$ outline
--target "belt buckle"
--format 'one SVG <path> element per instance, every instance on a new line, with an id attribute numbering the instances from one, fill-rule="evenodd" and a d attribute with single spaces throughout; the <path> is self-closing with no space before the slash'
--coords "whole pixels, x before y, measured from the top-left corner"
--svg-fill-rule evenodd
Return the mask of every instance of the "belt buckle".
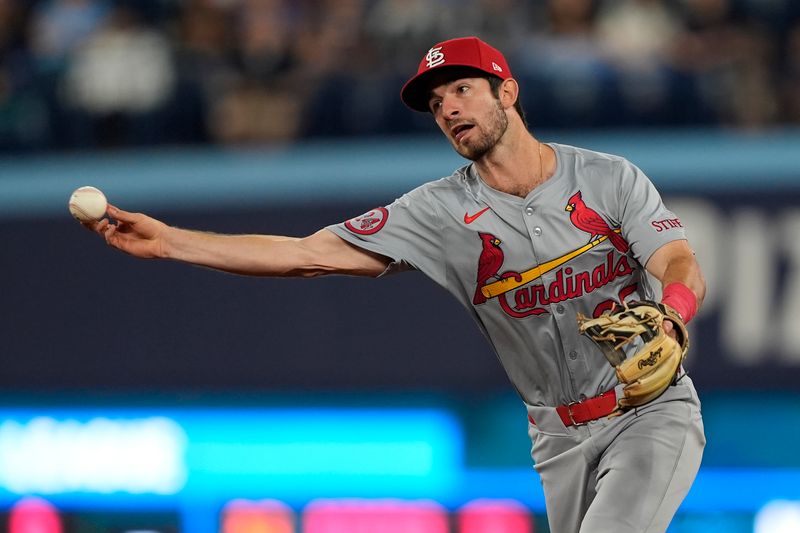
<path id="1" fill-rule="evenodd" d="M 572 425 L 577 427 L 586 425 L 589 422 L 578 422 L 574 419 L 572 411 L 572 406 L 581 403 L 580 401 L 574 401 L 567 404 L 567 410 L 570 422 L 572 423 Z"/>

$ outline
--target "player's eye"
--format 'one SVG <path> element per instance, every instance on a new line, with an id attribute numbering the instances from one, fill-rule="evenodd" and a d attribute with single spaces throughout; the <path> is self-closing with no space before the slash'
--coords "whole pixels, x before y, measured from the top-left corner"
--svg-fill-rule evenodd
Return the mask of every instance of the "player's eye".
<path id="1" fill-rule="evenodd" d="M 457 91 L 460 93 L 465 93 L 469 90 L 469 86 L 467 85 L 460 85 L 459 87 L 458 85 Z"/>
<path id="2" fill-rule="evenodd" d="M 437 110 L 441 107 L 441 100 L 432 100 L 429 105 L 431 112 L 435 112 Z"/>

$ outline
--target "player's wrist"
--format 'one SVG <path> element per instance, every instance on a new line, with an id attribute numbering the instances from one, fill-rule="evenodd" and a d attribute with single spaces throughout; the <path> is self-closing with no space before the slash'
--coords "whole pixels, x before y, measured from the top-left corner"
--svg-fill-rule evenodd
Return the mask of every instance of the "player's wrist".
<path id="1" fill-rule="evenodd" d="M 177 251 L 180 248 L 175 244 L 179 241 L 181 232 L 186 231 L 176 227 L 170 226 L 165 224 L 158 236 L 159 245 L 157 248 L 157 254 L 160 259 L 172 259 L 181 260 Z"/>
<path id="2" fill-rule="evenodd" d="M 686 285 L 680 282 L 674 282 L 665 286 L 663 289 L 662 303 L 670 307 L 677 312 L 685 324 L 688 324 L 696 314 L 698 306 L 697 303 L 697 298 L 693 291 Z"/>

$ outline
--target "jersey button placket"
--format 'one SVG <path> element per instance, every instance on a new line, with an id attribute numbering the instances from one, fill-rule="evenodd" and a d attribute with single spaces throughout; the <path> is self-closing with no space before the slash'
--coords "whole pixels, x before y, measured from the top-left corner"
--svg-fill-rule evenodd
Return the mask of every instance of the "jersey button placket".
<path id="1" fill-rule="evenodd" d="M 529 205 L 525 207 L 523 211 L 526 216 L 525 223 L 529 231 L 529 234 L 533 237 L 541 237 L 543 232 L 542 228 L 538 225 L 534 225 L 534 221 L 530 218 L 535 214 L 536 210 L 534 207 Z"/>

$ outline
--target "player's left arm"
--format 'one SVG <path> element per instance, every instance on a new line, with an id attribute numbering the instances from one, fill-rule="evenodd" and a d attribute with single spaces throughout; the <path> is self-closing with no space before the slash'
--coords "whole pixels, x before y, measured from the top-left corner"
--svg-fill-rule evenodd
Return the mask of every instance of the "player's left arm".
<path id="1" fill-rule="evenodd" d="M 687 240 L 679 239 L 663 245 L 652 254 L 646 265 L 646 270 L 661 282 L 663 290 L 663 296 L 662 301 L 675 309 L 687 323 L 692 318 L 701 305 L 706 293 L 706 283 L 703 275 L 694 253 Z"/>

